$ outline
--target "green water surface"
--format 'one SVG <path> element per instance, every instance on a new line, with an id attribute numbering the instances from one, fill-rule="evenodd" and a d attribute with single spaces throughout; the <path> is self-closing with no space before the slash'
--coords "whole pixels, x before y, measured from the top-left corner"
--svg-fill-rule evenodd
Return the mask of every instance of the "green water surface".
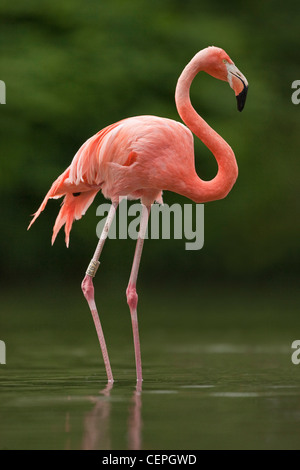
<path id="1" fill-rule="evenodd" d="M 154 297 L 152 289 L 144 286 L 140 295 L 139 312 L 144 380 L 141 388 L 136 386 L 133 350 L 129 315 L 124 297 L 106 289 L 104 298 L 97 297 L 101 307 L 103 324 L 115 379 L 114 385 L 107 385 L 101 356 L 91 318 L 80 292 L 67 290 L 54 286 L 49 290 L 40 290 L 36 298 L 26 290 L 13 294 L 9 292 L 2 293 L 1 338 L 6 344 L 6 364 L 0 364 L 0 449 L 112 449 L 300 449 L 300 366 L 291 362 L 291 343 L 300 337 L 299 305 L 297 289 L 253 289 L 195 288 L 185 292 L 169 289 Z"/>

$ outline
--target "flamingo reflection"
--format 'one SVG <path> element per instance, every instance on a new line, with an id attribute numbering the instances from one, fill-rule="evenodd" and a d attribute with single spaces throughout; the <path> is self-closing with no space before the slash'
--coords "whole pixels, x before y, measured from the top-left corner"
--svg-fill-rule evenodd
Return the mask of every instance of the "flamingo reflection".
<path id="1" fill-rule="evenodd" d="M 113 382 L 108 382 L 105 388 L 99 392 L 101 396 L 88 398 L 94 403 L 93 409 L 85 415 L 83 426 L 84 430 L 82 445 L 82 450 L 111 450 L 113 447 L 111 440 L 110 424 L 112 404 L 111 393 L 113 386 Z M 142 423 L 141 414 L 142 402 L 141 398 L 142 386 L 138 381 L 130 401 L 128 421 L 127 422 L 127 435 L 128 449 L 133 450 L 141 450 L 141 435 Z"/>

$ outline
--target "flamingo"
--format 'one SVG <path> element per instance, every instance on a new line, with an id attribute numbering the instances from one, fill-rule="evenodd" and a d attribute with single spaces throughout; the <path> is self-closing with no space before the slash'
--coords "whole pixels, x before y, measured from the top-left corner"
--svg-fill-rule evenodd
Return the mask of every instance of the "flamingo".
<path id="1" fill-rule="evenodd" d="M 152 203 L 156 201 L 162 204 L 162 190 L 169 190 L 184 196 L 197 203 L 203 203 L 224 198 L 234 185 L 238 174 L 238 169 L 234 153 L 229 144 L 198 115 L 190 101 L 189 93 L 192 82 L 198 72 L 203 71 L 216 78 L 228 82 L 235 93 L 239 112 L 244 108 L 248 87 L 247 80 L 224 50 L 213 45 L 198 52 L 185 67 L 178 80 L 175 93 L 175 100 L 178 112 L 185 125 L 170 119 L 147 115 L 126 118 L 106 127 L 90 138 L 83 144 L 74 157 L 70 165 L 54 182 L 28 227 L 28 230 L 46 206 L 48 199 L 55 199 L 65 196 L 53 229 L 52 245 L 61 227 L 65 224 L 65 243 L 68 248 L 70 232 L 74 219 L 81 219 L 99 191 L 112 203 L 100 238 L 81 285 L 83 293 L 91 311 L 102 353 L 108 381 L 113 383 L 113 376 L 104 336 L 95 301 L 93 280 L 100 263 L 99 259 L 119 202 L 122 197 L 141 200 L 142 208 L 139 232 L 130 276 L 126 294 L 131 317 L 134 344 L 137 382 L 142 382 L 142 368 L 137 311 L 138 297 L 136 287 L 145 234 Z M 204 181 L 195 173 L 193 133 L 212 151 L 219 168 L 216 175 L 211 181 Z"/>

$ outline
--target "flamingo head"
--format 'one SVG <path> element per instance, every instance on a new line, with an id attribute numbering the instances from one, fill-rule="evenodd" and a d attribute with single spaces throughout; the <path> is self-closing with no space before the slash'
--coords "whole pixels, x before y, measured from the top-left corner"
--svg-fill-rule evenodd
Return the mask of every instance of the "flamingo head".
<path id="1" fill-rule="evenodd" d="M 205 70 L 207 73 L 221 80 L 227 81 L 235 93 L 237 101 L 237 107 L 239 111 L 242 111 L 244 107 L 247 95 L 248 87 L 248 82 L 245 76 L 238 69 L 230 58 L 223 49 L 216 47 L 212 46 L 207 48 L 207 58 Z"/>

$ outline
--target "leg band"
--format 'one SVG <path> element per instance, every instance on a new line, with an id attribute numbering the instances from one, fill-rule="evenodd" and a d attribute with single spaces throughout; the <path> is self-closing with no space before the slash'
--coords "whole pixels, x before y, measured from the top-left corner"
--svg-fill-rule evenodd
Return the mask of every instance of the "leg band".
<path id="1" fill-rule="evenodd" d="M 86 271 L 86 274 L 92 277 L 95 277 L 97 270 L 100 264 L 100 262 L 92 259 L 90 262 L 88 267 Z"/>

